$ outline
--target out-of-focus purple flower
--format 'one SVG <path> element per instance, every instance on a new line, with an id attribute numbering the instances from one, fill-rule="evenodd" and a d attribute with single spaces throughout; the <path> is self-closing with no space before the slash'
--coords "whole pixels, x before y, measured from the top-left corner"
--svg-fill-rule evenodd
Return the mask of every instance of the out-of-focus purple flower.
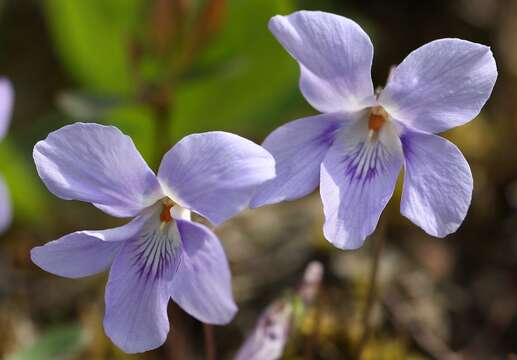
<path id="1" fill-rule="evenodd" d="M 9 126 L 14 99 L 14 94 L 11 83 L 6 78 L 0 78 L 0 141 L 5 137 Z M 4 232 L 11 222 L 12 215 L 11 208 L 10 197 L 6 185 L 1 176 L 0 177 L 0 234 Z"/>
<path id="2" fill-rule="evenodd" d="M 46 140 L 38 142 L 34 149 L 34 158 L 38 173 L 49 190 L 62 199 L 89 202 L 106 213 L 119 217 L 135 217 L 127 224 L 118 228 L 99 231 L 81 231 L 70 234 L 30 251 L 33 262 L 43 269 L 54 274 L 71 278 L 88 276 L 111 268 L 105 295 L 106 310 L 104 322 L 105 331 L 115 344 L 128 353 L 142 352 L 158 347 L 164 343 L 169 330 L 167 307 L 170 298 L 191 315 L 205 323 L 218 324 L 228 323 L 237 311 L 232 295 L 230 270 L 223 248 L 214 233 L 204 226 L 191 221 L 191 211 L 200 214 L 217 226 L 247 207 L 256 186 L 275 176 L 274 158 L 261 147 L 236 135 L 220 132 L 196 134 L 185 137 L 165 155 L 156 176 L 141 157 L 130 138 L 111 126 L 77 123 L 62 128 L 50 134 Z"/>
<path id="3" fill-rule="evenodd" d="M 320 262 L 312 262 L 306 268 L 303 280 L 295 296 L 285 297 L 274 302 L 262 313 L 259 320 L 251 334 L 246 340 L 233 360 L 275 360 L 281 357 L 288 340 L 293 324 L 296 311 L 295 310 L 296 302 L 300 299 L 301 305 L 305 307 L 311 305 L 317 295 L 323 276 L 323 268 Z"/>
<path id="4" fill-rule="evenodd" d="M 357 249 L 375 229 L 381 213 L 392 196 L 400 170 L 403 165 L 406 171 L 400 212 L 432 236 L 443 237 L 457 230 L 464 219 L 471 201 L 473 182 L 470 167 L 457 147 L 445 139 L 434 134 L 466 123 L 477 115 L 489 97 L 497 77 L 496 63 L 488 46 L 457 39 L 442 39 L 431 42 L 410 53 L 392 72 L 385 88 L 375 92 L 370 75 L 373 56 L 373 46 L 367 34 L 354 22 L 346 18 L 323 12 L 300 11 L 287 16 L 275 16 L 270 22 L 270 29 L 280 42 L 298 62 L 301 69 L 300 88 L 307 101 L 323 114 L 291 122 L 279 128 L 267 137 L 263 145 L 276 159 L 277 177 L 261 187 L 252 201 L 252 207 L 300 198 L 310 193 L 319 185 L 325 216 L 324 233 L 326 238 L 338 248 Z"/>
<path id="5" fill-rule="evenodd" d="M 268 307 L 261 316 L 253 331 L 238 352 L 234 360 L 275 360 L 280 358 L 284 351 L 285 346 L 288 340 L 289 333 L 292 325 L 294 309 L 293 304 L 287 299 L 282 299 L 275 302 Z"/>

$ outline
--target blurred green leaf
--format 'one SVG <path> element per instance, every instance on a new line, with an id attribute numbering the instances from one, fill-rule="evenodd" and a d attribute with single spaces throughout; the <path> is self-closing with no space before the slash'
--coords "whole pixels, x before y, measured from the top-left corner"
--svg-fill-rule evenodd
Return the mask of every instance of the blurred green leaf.
<path id="1" fill-rule="evenodd" d="M 56 326 L 49 330 L 33 344 L 17 353 L 6 357 L 6 360 L 53 360 L 70 355 L 79 351 L 81 346 L 82 330 L 78 324 L 70 324 Z"/>
<path id="2" fill-rule="evenodd" d="M 229 0 L 225 16 L 226 20 L 220 33 L 213 34 L 211 45 L 203 51 L 196 60 L 191 72 L 178 83 L 173 92 L 176 106 L 171 113 L 173 136 L 176 140 L 189 133 L 218 129 L 263 136 L 275 126 L 290 119 L 287 114 L 302 103 L 297 86 L 299 71 L 296 64 L 268 31 L 267 25 L 271 16 L 293 12 L 292 0 Z M 46 7 L 49 21 L 61 56 L 71 71 L 88 92 L 107 95 L 127 95 L 134 91 L 129 69 L 127 44 L 129 35 L 135 32 L 138 23 L 145 24 L 141 13 L 137 16 L 142 0 L 104 2 L 99 0 L 85 1 L 50 0 Z M 152 124 L 150 114 L 133 114 L 128 110 L 117 114 L 116 123 L 124 127 L 124 122 L 129 122 L 128 129 L 134 129 L 138 117 L 146 124 Z M 146 157 L 151 156 L 151 141 L 142 139 L 151 132 L 143 126 L 133 133 L 143 138 L 137 141 Z M 112 117 L 106 117 L 105 122 L 112 124 Z M 124 121 L 123 115 L 132 118 Z"/>
<path id="3" fill-rule="evenodd" d="M 155 124 L 153 120 L 153 114 L 147 106 L 141 105 L 127 105 L 114 108 L 106 112 L 106 116 L 103 122 L 117 127 L 123 132 L 131 137 L 139 151 L 149 164 L 155 164 L 156 148 L 157 144 L 154 140 L 155 132 Z"/>
<path id="4" fill-rule="evenodd" d="M 129 46 L 131 37 L 134 33 L 136 25 L 141 21 L 143 0 L 114 0 L 110 1 L 98 0 L 49 0 L 44 3 L 48 22 L 58 53 L 70 72 L 81 85 L 94 92 L 110 94 L 131 94 L 134 86 L 130 71 L 129 56 Z"/>
<path id="5" fill-rule="evenodd" d="M 267 25 L 270 18 L 277 14 L 286 14 L 294 9 L 290 0 L 230 0 L 228 4 L 227 20 L 220 34 L 214 39 L 214 43 L 197 63 L 196 72 L 190 74 L 190 80 L 182 84 L 177 90 L 177 107 L 174 113 L 174 137 L 178 139 L 188 133 L 219 129 L 240 132 L 250 132 L 263 135 L 272 125 L 287 121 L 282 115 L 300 98 L 297 92 L 298 66 L 282 48 L 268 30 Z"/>
<path id="6" fill-rule="evenodd" d="M 57 103 L 60 109 L 68 116 L 77 121 L 99 121 L 105 118 L 107 112 L 113 108 L 124 105 L 124 102 L 118 98 L 110 98 L 106 96 L 97 96 L 81 92 L 71 91 L 66 91 L 61 93 L 60 93 L 57 99 Z"/>
<path id="7" fill-rule="evenodd" d="M 21 154 L 20 150 L 16 147 L 8 139 L 0 142 L 0 163 L 2 166 L 0 170 L 8 185 L 8 188 L 15 211 L 15 219 L 24 219 L 25 222 L 29 222 L 40 225 L 44 224 L 48 224 L 48 216 L 49 212 L 47 211 L 48 199 L 46 189 L 39 179 L 31 158 L 28 158 Z"/>
<path id="8" fill-rule="evenodd" d="M 115 97 L 111 98 L 104 96 L 93 96 L 89 94 L 80 92 L 69 92 L 62 92 L 58 98 L 58 104 L 62 111 L 69 117 L 76 121 L 80 121 L 85 122 L 94 121 L 118 127 L 122 132 L 130 136 L 145 159 L 151 163 L 156 155 L 154 138 L 155 134 L 155 124 L 153 120 L 153 114 L 148 106 L 127 102 Z"/>

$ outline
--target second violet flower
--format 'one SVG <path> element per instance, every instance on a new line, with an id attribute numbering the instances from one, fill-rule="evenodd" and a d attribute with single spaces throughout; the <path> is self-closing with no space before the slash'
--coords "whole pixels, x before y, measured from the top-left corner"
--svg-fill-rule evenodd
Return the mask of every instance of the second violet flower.
<path id="1" fill-rule="evenodd" d="M 300 198 L 312 192 L 319 185 L 325 216 L 324 233 L 326 238 L 338 248 L 357 249 L 375 229 L 381 213 L 392 196 L 400 170 L 404 165 L 405 173 L 401 207 L 401 213 L 431 235 L 442 237 L 457 230 L 465 217 L 471 201 L 473 181 L 468 163 L 455 145 L 435 134 L 466 123 L 475 117 L 489 97 L 497 77 L 496 63 L 488 46 L 457 39 L 444 39 L 431 42 L 410 53 L 403 62 L 394 69 L 385 88 L 375 93 L 370 73 L 373 57 L 373 46 L 367 34 L 354 22 L 346 18 L 323 12 L 300 11 L 288 16 L 275 16 L 270 23 L 270 29 L 279 41 L 298 62 L 301 70 L 300 88 L 309 103 L 323 114 L 291 122 L 275 130 L 262 144 L 276 159 L 277 177 L 261 187 L 252 202 L 252 207 Z"/>
<path id="2" fill-rule="evenodd" d="M 143 352 L 157 347 L 164 343 L 169 330 L 167 304 L 171 298 L 185 311 L 201 321 L 213 324 L 226 324 L 233 318 L 237 309 L 232 296 L 230 269 L 223 249 L 214 233 L 205 226 L 191 220 L 191 211 L 201 215 L 217 226 L 247 207 L 257 185 L 274 177 L 275 166 L 273 157 L 261 147 L 236 135 L 220 132 L 197 134 L 185 137 L 164 156 L 157 175 L 148 167 L 131 140 L 114 127 L 80 123 L 60 128 L 34 147 L 34 158 L 39 175 L 51 192 L 63 199 L 89 202 L 104 212 L 117 217 L 133 217 L 132 221 L 121 227 L 99 231 L 79 231 L 33 249 L 31 253 L 32 260 L 41 268 L 56 275 L 72 278 L 89 276 L 110 268 L 109 278 L 105 295 L 106 310 L 104 324 L 106 334 L 127 353 Z"/>
<path id="3" fill-rule="evenodd" d="M 4 138 L 8 130 L 10 122 L 14 100 L 14 92 L 11 83 L 6 78 L 0 78 L 0 141 Z M 0 178 L 0 234 L 4 233 L 7 229 L 11 222 L 12 216 L 11 202 L 8 189 L 1 175 Z"/>

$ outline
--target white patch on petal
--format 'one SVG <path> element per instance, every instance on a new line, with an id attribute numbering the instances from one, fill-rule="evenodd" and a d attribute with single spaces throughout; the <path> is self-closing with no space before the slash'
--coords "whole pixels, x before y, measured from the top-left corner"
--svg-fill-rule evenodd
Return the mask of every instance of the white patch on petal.
<path id="1" fill-rule="evenodd" d="M 188 209 L 184 208 L 179 205 L 175 205 L 171 208 L 170 213 L 171 211 L 171 216 L 176 219 L 186 220 L 190 221 L 191 219 L 191 211 Z"/>
<path id="2" fill-rule="evenodd" d="M 163 209 L 163 201 L 161 201 L 148 210 L 146 223 L 144 225 L 142 231 L 137 240 L 138 246 L 134 261 L 139 265 L 139 275 L 155 279 L 164 277 L 167 273 L 168 268 L 179 254 L 181 249 L 181 237 L 175 219 L 190 220 L 191 215 L 190 211 L 176 204 L 169 209 L 172 219 L 172 221 L 163 222 L 160 215 Z M 176 266 L 179 266 L 179 261 Z"/>
<path id="3" fill-rule="evenodd" d="M 164 194 L 175 204 L 183 208 L 187 208 L 186 203 L 185 201 L 181 199 L 179 195 L 163 180 L 158 177 L 158 181 Z"/>
<path id="4" fill-rule="evenodd" d="M 365 184 L 369 182 L 380 173 L 383 173 L 386 169 L 387 164 L 393 156 L 402 156 L 402 150 L 401 144 L 395 124 L 391 121 L 386 121 L 378 131 L 370 130 L 367 118 L 363 118 L 343 130 L 341 136 L 346 137 L 346 141 L 342 142 L 344 146 L 342 154 L 346 154 L 343 159 L 344 172 L 350 182 L 357 181 L 362 182 Z"/>

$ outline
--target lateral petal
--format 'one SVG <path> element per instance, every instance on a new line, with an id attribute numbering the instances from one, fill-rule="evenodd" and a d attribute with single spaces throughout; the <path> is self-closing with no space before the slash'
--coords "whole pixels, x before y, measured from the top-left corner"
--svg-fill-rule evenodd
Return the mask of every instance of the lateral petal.
<path id="1" fill-rule="evenodd" d="M 252 208 L 288 200 L 294 200 L 307 195 L 316 189 L 319 184 L 320 172 L 320 166 L 328 150 L 334 141 L 337 132 L 342 126 L 348 116 L 344 114 L 325 114 L 292 121 L 282 126 L 268 136 L 262 145 L 274 156 L 276 163 L 276 177 L 259 187 L 250 205 Z"/>
<path id="2" fill-rule="evenodd" d="M 402 141 L 405 159 L 405 170 L 404 185 L 401 204 L 401 213 L 432 236 L 443 237 L 456 231 L 463 221 L 470 205 L 473 188 L 473 180 L 469 165 L 458 148 L 446 139 L 438 136 L 407 129 L 401 139 Z"/>
<path id="3" fill-rule="evenodd" d="M 395 118 L 414 128 L 431 133 L 438 133 L 463 124 L 471 120 L 478 115 L 481 109 L 490 96 L 497 77 L 497 67 L 490 48 L 486 46 L 459 39 L 442 39 L 428 43 L 409 54 L 400 65 L 396 67 L 386 87 L 382 92 L 379 98 L 379 103 Z"/>
<path id="4" fill-rule="evenodd" d="M 181 237 L 183 254 L 181 264 L 171 286 L 171 297 L 186 312 L 203 322 L 211 324 L 226 324 L 232 320 L 238 310 L 233 298 L 230 271 L 226 256 L 218 238 L 208 229 L 203 225 L 185 220 L 177 220 L 178 227 Z"/>

